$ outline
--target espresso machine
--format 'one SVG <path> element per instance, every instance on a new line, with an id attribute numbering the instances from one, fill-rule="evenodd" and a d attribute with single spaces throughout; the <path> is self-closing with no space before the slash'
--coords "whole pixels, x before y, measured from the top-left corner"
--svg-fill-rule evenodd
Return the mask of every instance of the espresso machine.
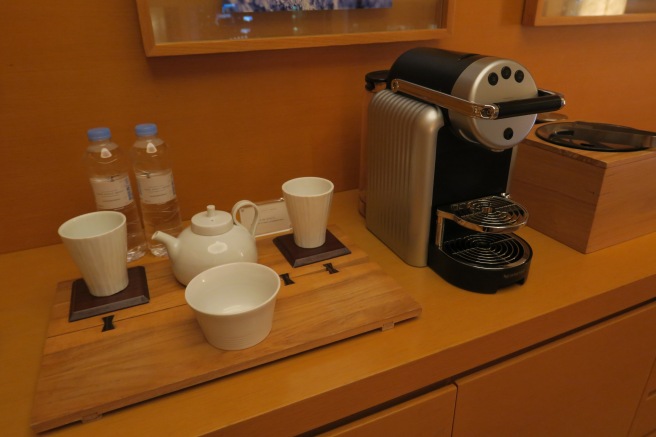
<path id="1" fill-rule="evenodd" d="M 513 233 L 527 223 L 528 211 L 510 198 L 509 184 L 517 145 L 530 133 L 538 113 L 557 111 L 565 104 L 563 97 L 556 93 L 539 89 L 525 67 L 511 60 L 476 54 L 460 53 L 431 48 L 415 48 L 404 53 L 394 62 L 388 73 L 386 89 L 375 94 L 368 107 L 366 155 L 367 160 L 366 227 L 409 265 L 420 267 L 428 266 L 450 283 L 465 290 L 483 293 L 495 293 L 499 288 L 526 281 L 533 251 L 528 243 Z"/>

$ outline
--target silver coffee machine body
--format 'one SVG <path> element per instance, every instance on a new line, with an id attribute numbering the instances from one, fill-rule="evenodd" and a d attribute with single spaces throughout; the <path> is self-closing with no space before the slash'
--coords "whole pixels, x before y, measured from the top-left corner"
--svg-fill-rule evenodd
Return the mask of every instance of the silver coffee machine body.
<path id="1" fill-rule="evenodd" d="M 523 207 L 511 200 L 509 183 L 517 145 L 530 133 L 538 113 L 555 111 L 565 104 L 561 95 L 538 89 L 527 69 L 514 61 L 487 56 L 452 52 L 430 48 L 417 48 L 400 55 L 389 71 L 386 90 L 378 92 L 371 102 L 368 111 L 367 144 L 367 227 L 405 262 L 416 267 L 428 266 L 449 282 L 463 289 L 484 293 L 495 293 L 499 288 L 526 281 L 532 255 L 530 245 L 513 233 L 526 224 L 529 215 Z"/>

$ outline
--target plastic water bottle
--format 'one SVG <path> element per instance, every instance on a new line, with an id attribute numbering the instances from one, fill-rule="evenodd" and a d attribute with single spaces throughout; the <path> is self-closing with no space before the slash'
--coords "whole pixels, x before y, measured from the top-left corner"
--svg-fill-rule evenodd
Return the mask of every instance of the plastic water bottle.
<path id="1" fill-rule="evenodd" d="M 151 237 L 155 231 L 162 231 L 176 237 L 182 230 L 182 225 L 170 160 L 170 151 L 167 144 L 157 136 L 158 132 L 156 123 L 138 124 L 134 129 L 137 137 L 131 152 L 134 171 L 138 185 L 141 208 L 146 237 L 151 253 L 157 256 L 163 256 L 167 255 L 166 247 L 161 243 L 153 241 Z"/>
<path id="2" fill-rule="evenodd" d="M 87 135 L 89 142 L 85 156 L 90 182 L 94 193 L 96 204 L 98 210 L 113 210 L 123 213 L 126 217 L 128 240 L 128 262 L 141 258 L 147 252 L 147 246 L 137 206 L 134 197 L 128 173 L 129 169 L 129 161 L 116 144 L 112 142 L 110 128 L 100 127 L 87 130 Z"/>

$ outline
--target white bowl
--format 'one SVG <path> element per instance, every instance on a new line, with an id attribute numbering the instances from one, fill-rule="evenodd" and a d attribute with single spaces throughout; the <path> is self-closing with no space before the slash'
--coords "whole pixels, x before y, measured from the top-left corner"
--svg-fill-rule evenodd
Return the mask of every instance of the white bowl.
<path id="1" fill-rule="evenodd" d="M 271 331 L 276 298 L 280 287 L 280 278 L 274 270 L 261 264 L 246 262 L 235 262 L 211 268 L 200 273 L 191 280 L 185 289 L 185 299 L 194 312 L 203 333 L 208 342 L 215 347 L 225 350 L 240 350 L 256 345 L 266 338 Z"/>

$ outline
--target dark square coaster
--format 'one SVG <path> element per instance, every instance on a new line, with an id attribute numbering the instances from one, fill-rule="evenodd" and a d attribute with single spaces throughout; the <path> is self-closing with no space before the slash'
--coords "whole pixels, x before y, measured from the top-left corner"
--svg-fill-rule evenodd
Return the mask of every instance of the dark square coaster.
<path id="1" fill-rule="evenodd" d="M 321 246 L 316 248 L 308 249 L 298 247 L 294 241 L 293 234 L 288 234 L 273 238 L 274 243 L 292 267 L 298 267 L 322 261 L 351 253 L 351 251 L 346 247 L 327 229 L 325 243 Z"/>
<path id="2" fill-rule="evenodd" d="M 69 322 L 75 321 L 118 310 L 142 304 L 148 303 L 150 299 L 146 275 L 145 267 L 141 266 L 136 266 L 128 268 L 129 284 L 125 289 L 113 295 L 104 297 L 96 297 L 91 295 L 85 282 L 81 278 L 74 281 L 71 288 L 71 298 L 69 314 Z"/>

